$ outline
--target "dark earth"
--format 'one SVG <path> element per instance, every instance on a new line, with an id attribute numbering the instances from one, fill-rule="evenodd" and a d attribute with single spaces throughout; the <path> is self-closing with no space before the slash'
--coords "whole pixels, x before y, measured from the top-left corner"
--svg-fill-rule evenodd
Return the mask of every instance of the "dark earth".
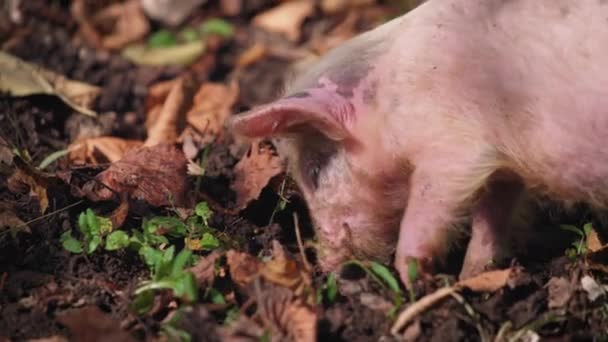
<path id="1" fill-rule="evenodd" d="M 79 213 L 91 207 L 99 214 L 108 214 L 119 204 L 114 202 L 93 202 L 74 193 L 72 187 L 92 178 L 108 165 L 73 168 L 59 161 L 45 170 L 56 178 L 48 185 L 49 209 L 41 217 L 38 202 L 26 188 L 19 191 L 9 190 L 8 178 L 13 167 L 0 168 L 0 202 L 28 224 L 31 232 L 12 235 L 0 230 L 0 340 L 20 341 L 53 336 L 77 336 L 58 317 L 71 310 L 91 305 L 110 315 L 122 329 L 138 340 L 155 340 L 169 309 L 162 298 L 157 298 L 159 309 L 152 315 L 138 316 L 129 310 L 134 289 L 149 274 L 137 253 L 127 250 L 112 252 L 101 250 L 89 255 L 71 254 L 62 247 L 59 238 L 63 231 L 75 226 Z M 100 115 L 98 119 L 86 118 L 51 96 L 12 97 L 0 93 L 0 137 L 10 145 L 28 151 L 32 165 L 36 165 L 48 155 L 67 146 L 83 124 L 94 126 L 106 135 L 144 139 L 144 103 L 148 87 L 155 82 L 173 79 L 183 70 L 179 67 L 143 67 L 132 64 L 119 55 L 93 49 L 71 39 L 79 26 L 69 12 L 70 1 L 22 1 L 23 24 L 14 25 L 4 19 L 0 20 L 0 41 L 3 50 L 69 77 L 103 87 L 93 107 Z M 512 264 L 523 267 L 517 280 L 493 293 L 462 292 L 461 298 L 449 297 L 420 314 L 414 328 L 407 330 L 419 341 L 492 341 L 509 340 L 536 341 L 535 335 L 549 341 L 608 341 L 608 302 L 605 294 L 592 302 L 581 285 L 583 275 L 590 275 L 600 284 L 607 279 L 600 255 L 567 257 L 566 252 L 577 235 L 557 229 L 559 224 L 570 223 L 577 226 L 596 219 L 581 209 L 567 215 L 555 210 L 547 210 L 546 224 L 537 229 L 545 236 Z M 288 181 L 289 205 L 270 219 L 279 199 L 277 193 L 284 175 L 275 177 L 258 198 L 242 211 L 230 210 L 236 200 L 230 184 L 234 177 L 233 168 L 238 160 L 228 153 L 232 139 L 225 139 L 211 146 L 206 173 L 201 181 L 197 200 L 207 199 L 215 211 L 211 224 L 233 238 L 238 250 L 254 255 L 268 254 L 273 239 L 279 240 L 291 255 L 299 255 L 292 217 L 294 211 L 300 216 L 303 239 L 313 239 L 304 202 Z M 392 302 L 392 294 L 356 267 L 344 267 L 338 278 L 339 297 L 331 303 L 325 301 L 319 307 L 317 336 L 319 340 L 352 341 L 394 340 L 389 331 L 393 321 L 376 303 Z M 260 32 L 249 25 L 251 17 L 277 4 L 270 0 L 250 0 L 239 15 L 226 18 L 238 29 L 235 38 L 216 47 L 214 64 L 198 73 L 201 81 L 227 82 L 232 76 L 236 59 L 254 39 L 263 39 L 275 46 L 291 46 L 281 38 Z M 240 91 L 234 114 L 277 97 L 290 61 L 288 57 L 269 56 L 241 70 L 237 75 Z M 227 315 L 225 310 L 200 299 L 180 321 L 180 328 L 189 333 L 193 340 L 220 340 L 219 329 Z M 416 298 L 432 293 L 448 282 L 454 282 L 462 252 L 456 250 L 446 274 L 431 280 L 418 280 L 415 285 Z M 301 43 L 320 30 L 328 30 L 344 19 L 344 14 L 324 15 L 318 9 L 303 25 Z M 166 209 L 157 208 L 144 204 L 132 206 L 124 227 L 139 227 L 143 218 L 167 213 Z M 561 277 L 572 288 L 559 296 L 571 296 L 564 304 L 554 307 L 548 282 Z M 222 15 L 215 1 L 209 1 L 192 20 Z M 363 14 L 355 28 L 360 31 L 373 27 L 373 21 Z M 226 277 L 214 285 L 228 293 L 235 285 Z M 319 287 L 326 281 L 327 276 L 315 270 L 312 281 Z M 373 5 L 394 16 L 400 12 L 382 2 Z M 513 335 L 524 328 L 531 328 L 537 334 Z M 314 248 L 306 248 L 308 259 L 314 265 Z M 67 170 L 72 174 L 67 184 L 59 175 Z M 244 305 L 248 298 L 242 294 L 235 299 L 238 305 Z M 97 7 L 110 1 L 88 2 Z M 160 23 L 153 22 L 153 28 L 162 27 Z"/>

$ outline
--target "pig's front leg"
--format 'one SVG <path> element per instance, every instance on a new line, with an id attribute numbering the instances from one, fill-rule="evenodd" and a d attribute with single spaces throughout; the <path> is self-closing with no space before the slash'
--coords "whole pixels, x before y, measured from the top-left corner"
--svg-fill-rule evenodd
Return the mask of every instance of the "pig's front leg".
<path id="1" fill-rule="evenodd" d="M 512 226 L 516 212 L 517 206 L 522 196 L 523 190 L 522 184 L 516 181 L 498 181 L 490 184 L 475 206 L 472 211 L 471 236 L 460 275 L 460 279 L 465 279 L 485 271 L 493 262 L 497 262 L 507 256 L 510 239 Z"/>
<path id="2" fill-rule="evenodd" d="M 415 170 L 410 182 L 410 190 L 406 209 L 401 224 L 395 259 L 395 267 L 399 271 L 401 279 L 406 286 L 411 285 L 408 276 L 408 269 L 411 261 L 418 262 L 418 276 L 425 276 L 433 272 L 437 263 L 444 258 L 448 251 L 451 238 L 458 223 L 458 212 L 462 205 L 462 197 L 458 196 L 453 193 L 454 188 L 450 185 L 451 176 L 455 174 L 449 171 L 436 169 L 430 170 L 419 169 Z"/>

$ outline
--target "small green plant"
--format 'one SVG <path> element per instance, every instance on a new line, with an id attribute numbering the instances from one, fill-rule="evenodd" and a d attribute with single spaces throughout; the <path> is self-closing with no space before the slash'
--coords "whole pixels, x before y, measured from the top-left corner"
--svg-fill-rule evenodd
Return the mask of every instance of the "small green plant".
<path id="1" fill-rule="evenodd" d="M 391 318 L 393 318 L 396 312 L 403 303 L 404 301 L 402 291 L 397 280 L 386 266 L 376 262 L 364 263 L 357 260 L 351 260 L 345 264 L 355 265 L 366 271 L 368 275 L 384 288 L 389 289 L 393 296 L 393 308 L 386 314 Z"/>
<path id="2" fill-rule="evenodd" d="M 334 273 L 330 273 L 322 287 L 318 290 L 317 295 L 317 302 L 318 304 L 322 303 L 324 298 L 330 304 L 334 302 L 337 297 L 338 293 L 337 281 L 336 277 Z"/>
<path id="3" fill-rule="evenodd" d="M 592 224 L 593 223 L 586 223 L 582 229 L 578 227 L 571 225 L 561 225 L 560 227 L 561 229 L 575 233 L 579 237 L 576 241 L 572 242 L 572 247 L 566 250 L 566 254 L 569 258 L 574 259 L 585 254 L 587 251 L 587 240 L 594 230 Z"/>
<path id="4" fill-rule="evenodd" d="M 158 254 L 153 253 L 148 255 L 147 261 L 153 264 L 154 270 L 152 280 L 142 282 L 139 287 L 135 292 L 136 296 L 143 296 L 140 298 L 136 298 L 134 302 L 139 303 L 140 307 L 134 308 L 138 312 L 144 311 L 142 307 L 148 307 L 148 300 L 150 297 L 149 291 L 164 289 L 168 289 L 173 291 L 174 296 L 180 298 L 186 302 L 192 302 L 197 300 L 198 296 L 197 286 L 194 276 L 191 272 L 184 270 L 192 263 L 192 252 L 184 249 L 173 258 L 174 249 L 174 245 Z"/>
<path id="5" fill-rule="evenodd" d="M 82 253 L 91 254 L 103 243 L 103 237 L 112 232 L 112 223 L 110 219 L 101 216 L 97 216 L 90 207 L 89 209 L 79 215 L 78 222 L 77 224 L 82 238 L 79 240 L 74 237 L 71 230 L 66 231 L 61 235 L 60 240 L 64 248 L 69 251 L 77 254 Z"/>

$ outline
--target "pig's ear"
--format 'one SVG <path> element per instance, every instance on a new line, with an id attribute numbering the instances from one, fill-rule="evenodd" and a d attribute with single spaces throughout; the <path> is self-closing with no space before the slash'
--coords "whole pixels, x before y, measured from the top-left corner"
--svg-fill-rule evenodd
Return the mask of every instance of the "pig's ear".
<path id="1" fill-rule="evenodd" d="M 314 128 L 332 140 L 341 141 L 352 138 L 349 125 L 353 118 L 354 112 L 352 104 L 336 94 L 322 89 L 316 89 L 305 92 L 301 92 L 253 109 L 245 113 L 233 117 L 231 124 L 233 129 L 236 133 L 249 137 L 267 137 L 297 132 L 303 128 Z"/>

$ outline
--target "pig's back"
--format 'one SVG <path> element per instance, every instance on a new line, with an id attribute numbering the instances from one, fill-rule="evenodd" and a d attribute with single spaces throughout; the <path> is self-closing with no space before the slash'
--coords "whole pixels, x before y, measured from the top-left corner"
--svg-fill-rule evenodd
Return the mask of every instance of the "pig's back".
<path id="1" fill-rule="evenodd" d="M 483 137 L 506 155 L 511 166 L 524 176 L 531 186 L 548 191 L 553 195 L 608 204 L 608 149 L 604 145 L 608 132 L 608 1 L 575 1 L 563 0 L 541 1 L 519 0 L 431 0 L 420 7 L 418 15 L 406 16 L 401 24 L 404 34 L 393 44 L 390 58 L 397 60 L 402 71 L 397 75 L 388 70 L 383 74 L 401 87 L 397 95 L 408 105 L 404 110 L 409 121 L 400 125 L 410 127 L 413 132 L 429 131 L 428 126 L 439 127 L 445 122 L 445 115 L 461 116 L 473 135 L 475 130 L 482 132 Z M 455 112 L 429 119 L 428 110 L 454 108 Z M 432 139 L 448 133 L 435 130 Z M 389 85 L 382 93 L 389 94 L 394 87 Z M 389 64 L 389 58 L 385 57 L 384 65 Z"/>

